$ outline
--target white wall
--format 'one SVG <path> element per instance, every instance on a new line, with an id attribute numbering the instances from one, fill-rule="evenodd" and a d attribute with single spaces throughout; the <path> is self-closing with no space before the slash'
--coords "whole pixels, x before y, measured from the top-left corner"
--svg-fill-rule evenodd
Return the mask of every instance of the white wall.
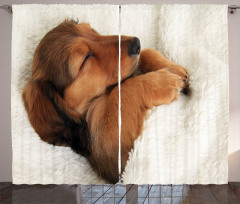
<path id="1" fill-rule="evenodd" d="M 11 141 L 11 108 L 10 104 L 11 78 L 11 25 L 12 16 L 5 11 L 0 10 L 0 94 L 1 98 L 0 113 L 0 128 L 1 132 L 0 137 L 0 181 L 12 181 L 11 170 L 12 172 L 11 164 L 12 160 Z M 230 90 L 230 114 L 229 137 L 229 181 L 240 181 L 240 89 L 240 15 L 240 9 L 233 15 L 229 14 L 229 44 Z M 101 3 L 118 4 L 134 4 L 138 3 L 159 4 L 164 4 L 176 3 L 181 4 L 185 3 L 187 4 L 191 3 L 198 4 L 221 4 L 236 5 L 240 6 L 240 0 L 118 0 L 120 1 L 112 0 L 1 0 L 0 5 L 12 4 L 41 3 L 47 4 L 56 3 L 63 3 L 68 4 L 72 3 L 79 4 Z"/>

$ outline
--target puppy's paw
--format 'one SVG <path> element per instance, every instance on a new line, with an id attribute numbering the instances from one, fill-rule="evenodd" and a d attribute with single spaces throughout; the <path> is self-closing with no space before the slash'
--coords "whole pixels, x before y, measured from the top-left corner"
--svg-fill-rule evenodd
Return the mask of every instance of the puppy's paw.
<path id="1" fill-rule="evenodd" d="M 189 76 L 186 68 L 183 67 L 178 65 L 175 65 L 171 66 L 166 68 L 164 68 L 170 72 L 175 74 L 181 77 L 181 81 L 182 80 L 184 84 L 182 90 L 181 88 L 181 93 L 184 93 L 186 96 L 189 92 Z"/>
<path id="2" fill-rule="evenodd" d="M 151 80 L 153 80 L 152 92 L 150 97 L 152 98 L 152 104 L 153 106 L 157 106 L 163 104 L 169 104 L 173 101 L 177 100 L 178 96 L 180 92 L 183 88 L 184 86 L 184 82 L 182 78 L 178 75 L 171 72 L 167 69 L 166 70 L 165 68 L 152 73 Z"/>

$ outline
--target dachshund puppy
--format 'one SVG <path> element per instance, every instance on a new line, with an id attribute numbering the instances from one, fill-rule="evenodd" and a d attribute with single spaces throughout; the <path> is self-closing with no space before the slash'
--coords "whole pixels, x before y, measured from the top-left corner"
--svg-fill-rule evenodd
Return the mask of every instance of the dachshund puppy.
<path id="1" fill-rule="evenodd" d="M 23 91 L 22 97 L 31 124 L 42 140 L 50 144 L 71 147 L 73 151 L 87 158 L 95 171 L 103 178 L 112 183 L 118 182 L 118 75 L 118 48 L 119 44 L 118 36 L 105 36 L 101 35 L 85 23 L 78 24 L 75 22 L 66 20 L 46 34 L 36 48 L 32 66 L 32 75 Z M 121 140 L 121 171 L 125 168 L 129 153 L 133 146 L 135 140 L 141 133 L 145 115 L 150 108 L 163 104 L 169 104 L 176 99 L 181 90 L 187 90 L 188 80 L 186 69 L 170 61 L 157 51 L 152 49 L 140 50 L 140 41 L 137 37 L 121 36 L 121 103 L 122 117 Z"/>

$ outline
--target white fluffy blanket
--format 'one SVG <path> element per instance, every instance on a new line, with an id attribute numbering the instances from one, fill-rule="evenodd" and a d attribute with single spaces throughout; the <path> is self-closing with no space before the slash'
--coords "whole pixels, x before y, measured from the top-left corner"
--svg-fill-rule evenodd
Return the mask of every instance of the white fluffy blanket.
<path id="1" fill-rule="evenodd" d="M 191 96 L 180 96 L 178 101 L 168 106 L 164 105 L 149 111 L 149 116 L 145 123 L 145 129 L 143 133 L 135 142 L 135 146 L 130 155 L 123 177 L 124 183 L 158 183 L 162 184 L 205 183 L 226 183 L 228 179 L 227 156 L 228 121 L 228 64 L 227 21 L 227 5 L 161 5 L 157 6 L 149 5 L 123 5 L 122 10 L 122 34 L 140 37 L 142 48 L 155 48 L 175 62 L 188 68 L 190 77 Z M 67 18 L 78 18 L 80 22 L 88 22 L 98 31 L 102 34 L 118 34 L 118 5 L 13 5 L 12 72 L 12 135 L 13 157 L 13 183 L 18 184 L 25 183 L 30 184 L 39 183 L 43 184 L 104 183 L 102 179 L 97 177 L 86 160 L 65 147 L 54 147 L 41 141 L 31 126 L 29 122 L 21 100 L 21 92 L 31 74 L 31 64 L 34 51 L 37 45 L 46 32 Z"/>

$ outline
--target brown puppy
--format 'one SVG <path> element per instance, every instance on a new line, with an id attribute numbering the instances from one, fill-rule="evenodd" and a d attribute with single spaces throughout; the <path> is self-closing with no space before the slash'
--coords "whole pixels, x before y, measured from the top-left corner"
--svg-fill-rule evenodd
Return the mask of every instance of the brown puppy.
<path id="1" fill-rule="evenodd" d="M 32 68 L 32 76 L 23 91 L 23 99 L 31 124 L 42 140 L 54 145 L 69 146 L 76 152 L 86 157 L 99 175 L 112 183 L 116 183 L 118 179 L 118 57 L 118 36 L 102 36 L 92 29 L 89 24 L 80 24 L 70 21 L 65 21 L 46 34 L 37 47 L 34 56 Z M 127 161 L 129 152 L 133 148 L 134 140 L 141 134 L 143 122 L 147 111 L 153 107 L 163 104 L 169 104 L 176 99 L 180 91 L 187 86 L 188 80 L 185 68 L 175 64 L 156 51 L 151 49 L 140 51 L 140 41 L 134 37 L 121 36 L 121 96 L 122 118 L 121 150 L 122 162 L 121 166 L 123 171 Z"/>

